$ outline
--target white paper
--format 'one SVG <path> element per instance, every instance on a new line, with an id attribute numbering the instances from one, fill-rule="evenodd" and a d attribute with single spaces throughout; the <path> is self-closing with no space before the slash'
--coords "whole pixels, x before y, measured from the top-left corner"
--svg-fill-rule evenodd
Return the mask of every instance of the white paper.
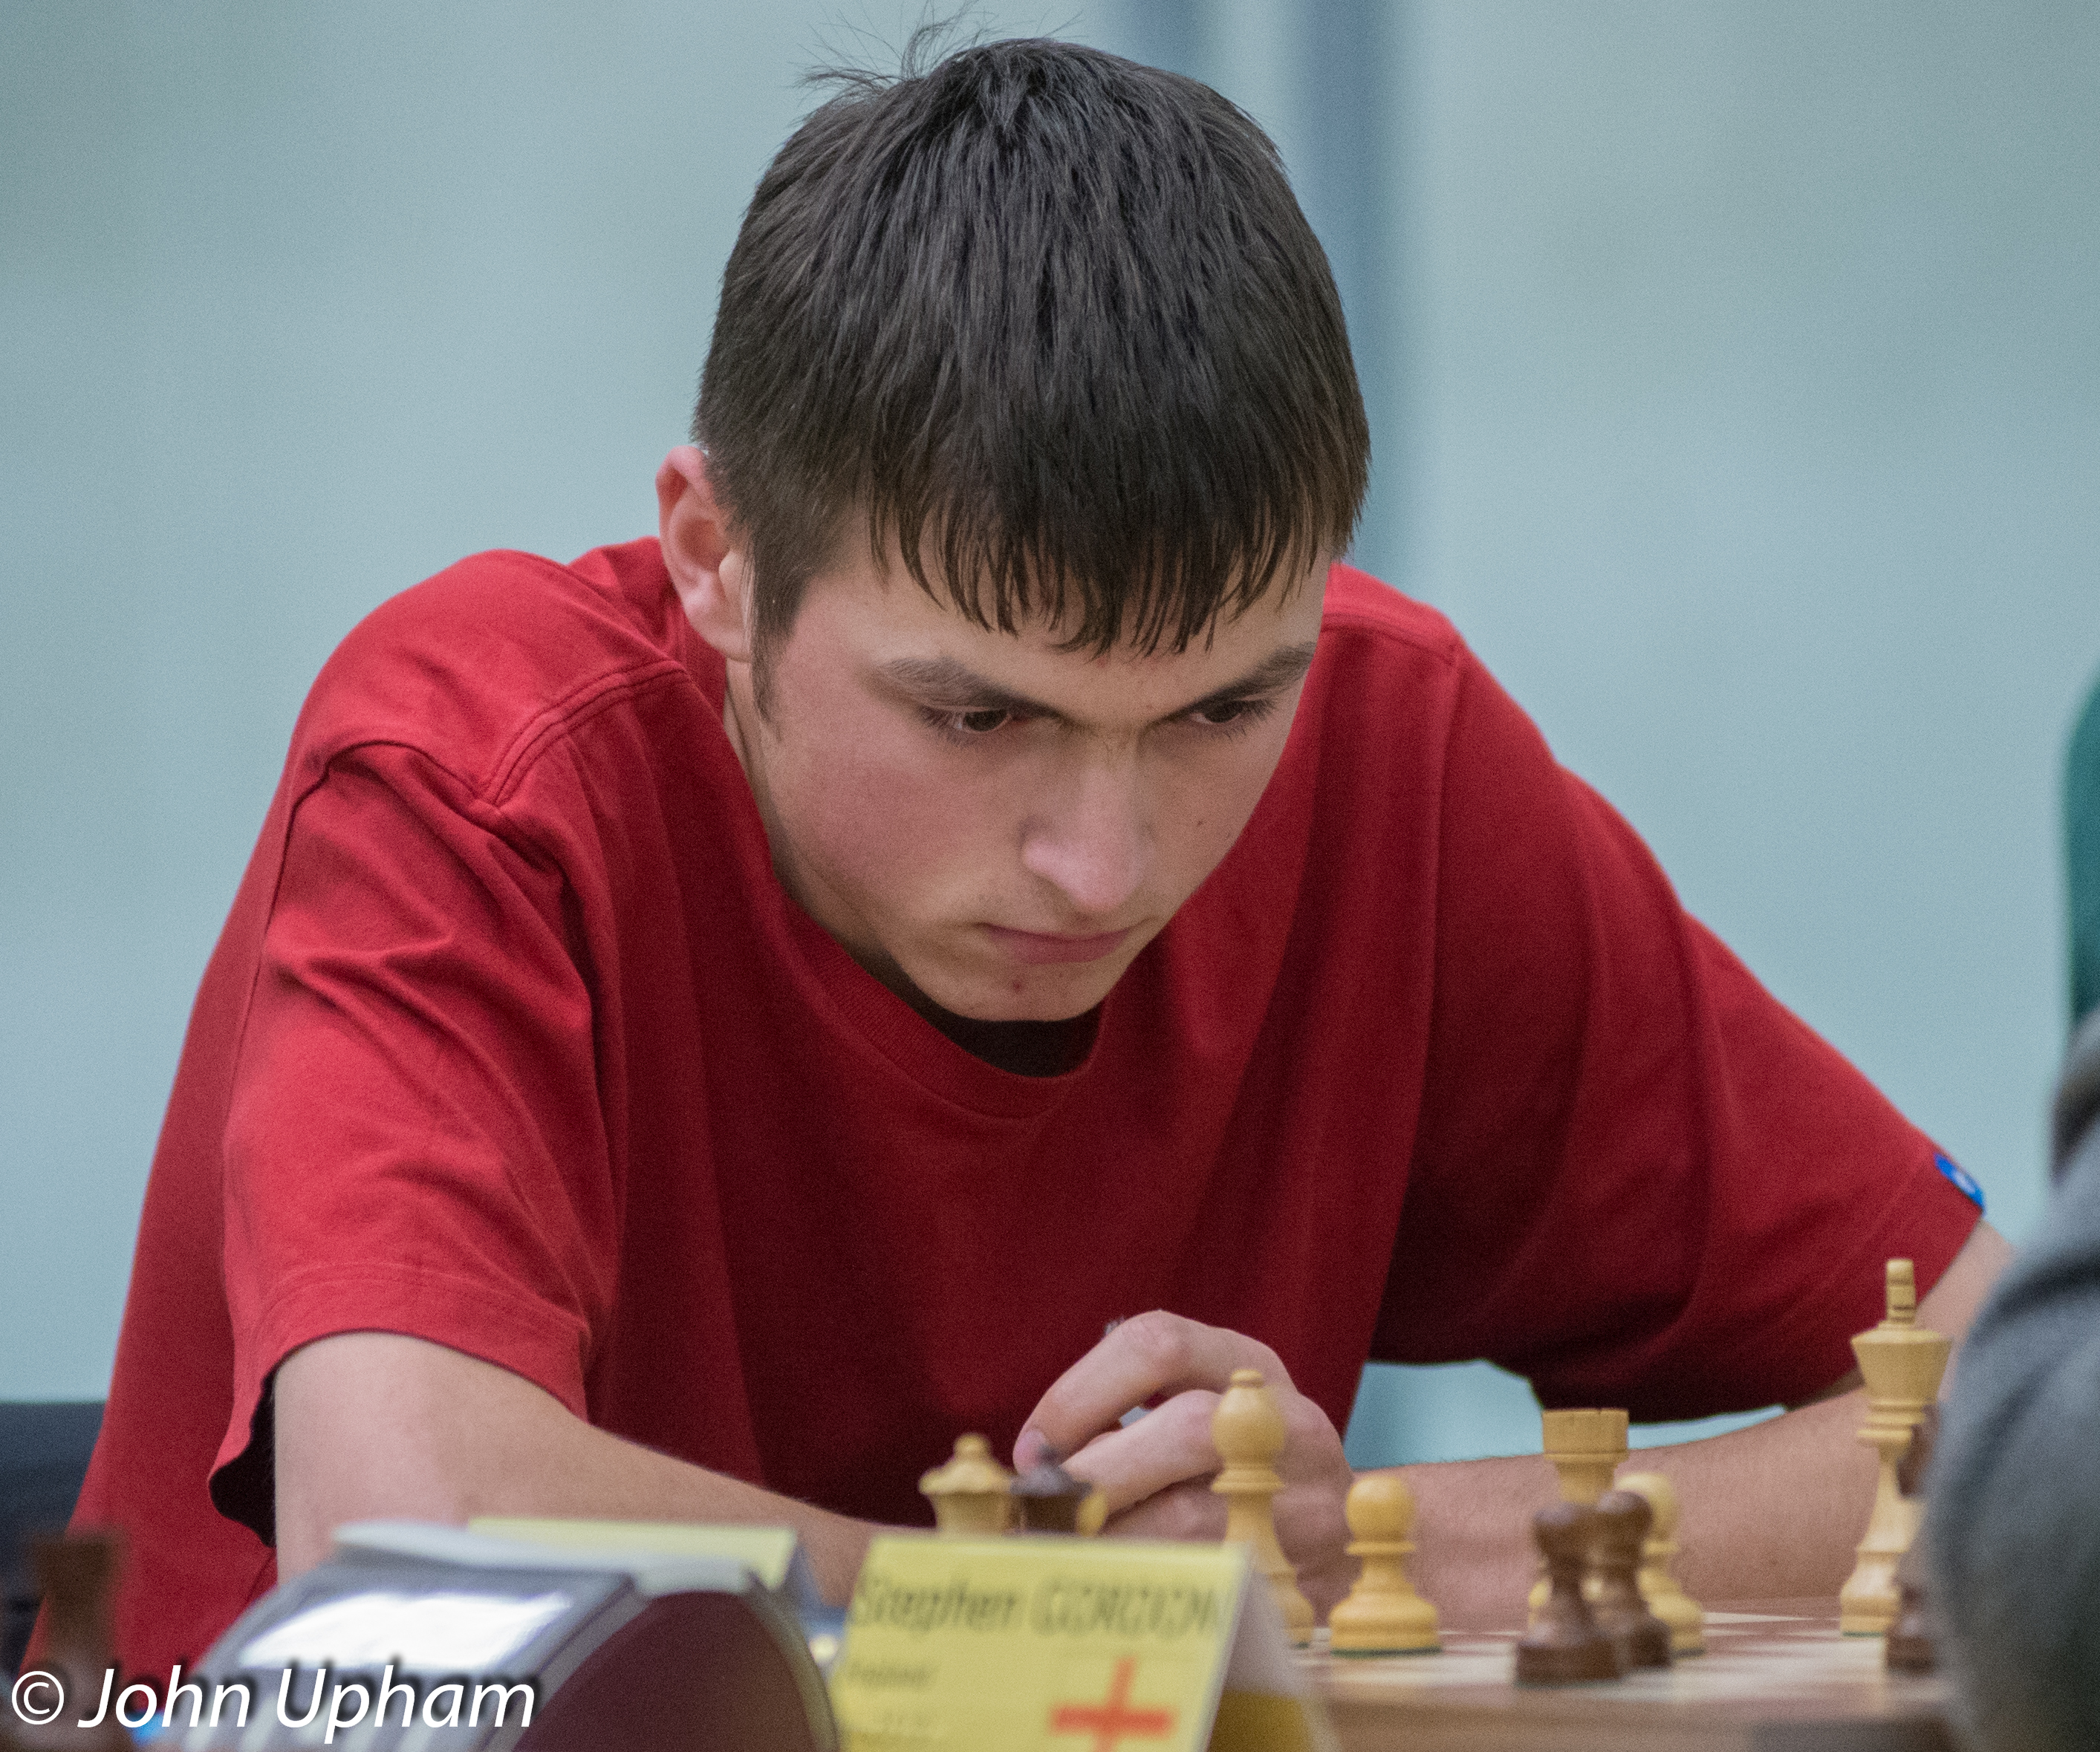
<path id="1" fill-rule="evenodd" d="M 527 1597 L 457 1591 L 419 1593 L 371 1591 L 335 1598 L 296 1613 L 249 1642 L 239 1656 L 243 1668 L 327 1667 L 352 1671 L 391 1663 L 399 1671 L 438 1674 L 492 1674 L 572 1605 L 571 1596 L 556 1591 Z"/>

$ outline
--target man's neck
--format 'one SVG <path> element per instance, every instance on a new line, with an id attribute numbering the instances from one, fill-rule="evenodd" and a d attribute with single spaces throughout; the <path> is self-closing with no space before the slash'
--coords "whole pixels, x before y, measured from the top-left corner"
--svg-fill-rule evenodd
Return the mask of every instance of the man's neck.
<path id="1" fill-rule="evenodd" d="M 1031 1077 L 1061 1075 L 1075 1068 L 1091 1048 L 1097 1027 L 1098 1010 L 1074 1018 L 1051 1021 L 981 1021 L 956 1015 L 923 1001 L 914 1006 L 948 1038 L 977 1058 L 1002 1071 Z"/>

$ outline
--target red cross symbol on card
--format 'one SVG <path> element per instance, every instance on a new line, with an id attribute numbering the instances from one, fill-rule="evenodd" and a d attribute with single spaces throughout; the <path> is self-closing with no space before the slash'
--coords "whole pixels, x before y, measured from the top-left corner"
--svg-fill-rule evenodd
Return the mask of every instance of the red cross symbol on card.
<path id="1" fill-rule="evenodd" d="M 1052 1706 L 1049 1722 L 1050 1732 L 1058 1734 L 1088 1733 L 1093 1737 L 1093 1752 L 1116 1752 L 1118 1741 L 1128 1738 L 1162 1738 L 1171 1732 L 1175 1712 L 1167 1709 L 1132 1709 L 1127 1700 L 1136 1665 L 1135 1657 L 1125 1657 L 1116 1662 L 1107 1699 L 1101 1704 L 1062 1703 Z"/>

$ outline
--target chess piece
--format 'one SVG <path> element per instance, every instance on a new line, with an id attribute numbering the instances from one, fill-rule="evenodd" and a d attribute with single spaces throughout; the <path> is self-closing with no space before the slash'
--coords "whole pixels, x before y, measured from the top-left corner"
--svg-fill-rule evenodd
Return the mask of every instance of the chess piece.
<path id="1" fill-rule="evenodd" d="M 1598 1586 L 1591 1607 L 1595 1624 L 1617 1644 L 1624 1668 L 1666 1667 L 1671 1664 L 1671 1628 L 1648 1608 L 1639 1591 L 1637 1578 L 1645 1541 L 1652 1522 L 1652 1511 L 1646 1499 L 1634 1492 L 1617 1489 L 1604 1493 L 1595 1507 L 1597 1540 L 1591 1561 Z"/>
<path id="2" fill-rule="evenodd" d="M 1556 1472 L 1562 1501 L 1592 1506 L 1611 1484 L 1613 1473 L 1628 1456 L 1628 1414 L 1625 1410 L 1585 1408 L 1545 1411 L 1542 1415 L 1544 1452 Z M 1543 1607 L 1549 1591 L 1549 1581 L 1542 1569 L 1529 1600 L 1530 1611 L 1535 1614 Z"/>
<path id="3" fill-rule="evenodd" d="M 1704 1652 L 1704 1612 L 1698 1604 L 1683 1592 L 1671 1569 L 1679 1548 L 1676 1535 L 1681 1511 L 1674 1487 L 1664 1475 L 1650 1472 L 1630 1473 L 1617 1480 L 1617 1488 L 1638 1494 L 1649 1502 L 1653 1521 L 1643 1547 L 1638 1585 L 1650 1609 L 1670 1628 L 1673 1655 L 1679 1658 Z"/>
<path id="4" fill-rule="evenodd" d="M 1330 1646 L 1336 1654 L 1356 1655 L 1433 1651 L 1440 1647 L 1436 1609 L 1415 1592 L 1404 1561 L 1415 1548 L 1410 1538 L 1415 1509 L 1411 1491 L 1397 1472 L 1371 1472 L 1357 1479 L 1347 1495 L 1344 1512 L 1353 1538 L 1347 1552 L 1361 1560 L 1361 1572 L 1354 1589 L 1330 1613 Z"/>
<path id="5" fill-rule="evenodd" d="M 1093 1538 L 1101 1534 L 1108 1516 L 1107 1499 L 1097 1487 L 1090 1489 L 1079 1504 L 1076 1516 L 1075 1531 L 1081 1538 Z"/>
<path id="6" fill-rule="evenodd" d="M 1083 1504 L 1091 1494 L 1091 1487 L 1067 1472 L 1053 1454 L 1012 1481 L 1009 1494 L 1022 1531 L 1073 1535 L 1079 1532 L 1079 1521 Z"/>
<path id="7" fill-rule="evenodd" d="M 133 1743 L 111 1710 L 98 1710 L 111 1666 L 111 1596 L 121 1556 L 118 1540 L 110 1534 L 40 1538 L 31 1543 L 33 1565 L 43 1599 L 46 1646 L 39 1668 L 56 1676 L 64 1687 L 65 1706 L 51 1723 L 39 1725 L 22 1719 L 20 1707 L 0 1711 L 0 1745 L 25 1752 L 121 1752 Z M 100 1721 L 92 1728 L 78 1725 L 100 1715 Z"/>
<path id="8" fill-rule="evenodd" d="M 1295 1569 L 1280 1547 L 1273 1525 L 1272 1500 L 1282 1485 L 1273 1464 L 1287 1441 L 1284 1420 L 1259 1370 L 1235 1370 L 1211 1416 L 1212 1440 L 1223 1465 L 1211 1488 L 1227 1499 L 1226 1543 L 1243 1542 L 1252 1547 L 1254 1567 L 1267 1581 L 1291 1641 L 1301 1646 L 1309 1642 L 1314 1621 L 1313 1609 L 1296 1586 Z"/>
<path id="9" fill-rule="evenodd" d="M 1563 1501 L 1591 1506 L 1610 1486 L 1613 1474 L 1628 1456 L 1628 1413 L 1621 1409 L 1566 1409 L 1542 1411 L 1542 1444 L 1546 1457 L 1556 1470 Z"/>
<path id="10" fill-rule="evenodd" d="M 1561 1684 L 1615 1679 L 1622 1672 L 1617 1644 L 1595 1624 L 1583 1593 L 1583 1583 L 1595 1535 L 1595 1511 L 1586 1505 L 1562 1502 L 1538 1512 L 1533 1527 L 1548 1583 L 1547 1596 L 1515 1649 L 1515 1679 L 1520 1684 Z"/>
<path id="11" fill-rule="evenodd" d="M 1880 1468 L 1874 1503 L 1854 1569 L 1840 1595 L 1840 1630 L 1850 1635 L 1882 1634 L 1897 1618 L 1900 1604 L 1895 1571 L 1918 1530 L 1922 1499 L 1904 1497 L 1897 1481 L 1897 1465 L 1926 1408 L 1935 1400 L 1951 1347 L 1948 1338 L 1916 1326 L 1916 1283 L 1912 1261 L 1896 1258 L 1887 1266 L 1886 1318 L 1881 1324 L 1851 1340 L 1868 1391 L 1868 1415 L 1858 1438 L 1879 1451 Z"/>
<path id="12" fill-rule="evenodd" d="M 949 1537 L 986 1537 L 1004 1534 L 1011 1521 L 1014 1503 L 1011 1491 L 1012 1476 L 994 1459 L 985 1437 L 968 1433 L 956 1438 L 952 1458 L 945 1466 L 927 1472 L 920 1479 L 920 1490 L 932 1503 L 939 1533 Z"/>
<path id="13" fill-rule="evenodd" d="M 1919 1673 L 1932 1673 L 1937 1667 L 1938 1622 L 1930 1597 L 1924 1539 L 1916 1536 L 1898 1565 L 1894 1576 L 1899 1597 L 1899 1614 L 1885 1636 L 1885 1663 L 1891 1670 Z M 1906 1499 L 1922 1496 L 1932 1448 L 1938 1435 L 1939 1406 L 1928 1405 L 1896 1468 L 1899 1490 Z"/>
<path id="14" fill-rule="evenodd" d="M 1885 1635 L 1885 1665 L 1893 1671 L 1930 1674 L 1937 1669 L 1938 1623 L 1929 1600 L 1923 1542 L 1915 1539 L 1898 1564 L 1894 1575 L 1899 1597 L 1898 1615 Z"/>

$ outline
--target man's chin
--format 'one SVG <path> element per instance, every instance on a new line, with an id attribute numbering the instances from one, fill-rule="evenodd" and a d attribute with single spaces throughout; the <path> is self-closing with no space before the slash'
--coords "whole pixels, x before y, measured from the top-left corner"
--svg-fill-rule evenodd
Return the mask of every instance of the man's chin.
<path id="1" fill-rule="evenodd" d="M 1111 973 L 1099 966 L 1034 968 L 993 977 L 966 978 L 929 976 L 924 982 L 914 981 L 915 1006 L 975 1023 L 1049 1023 L 1075 1020 L 1096 1008 L 1120 977 L 1130 957 L 1117 957 Z"/>

